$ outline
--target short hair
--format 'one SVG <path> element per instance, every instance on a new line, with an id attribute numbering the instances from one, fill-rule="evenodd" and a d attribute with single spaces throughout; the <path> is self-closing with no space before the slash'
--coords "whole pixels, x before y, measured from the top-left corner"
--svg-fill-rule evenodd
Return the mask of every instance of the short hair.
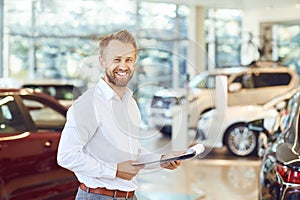
<path id="1" fill-rule="evenodd" d="M 131 33 L 126 30 L 121 30 L 121 31 L 113 33 L 105 37 L 99 42 L 100 54 L 102 57 L 105 48 L 108 46 L 109 42 L 113 40 L 117 40 L 124 43 L 129 43 L 133 45 L 135 49 L 136 50 L 137 50 L 137 46 L 136 43 L 135 38 Z"/>

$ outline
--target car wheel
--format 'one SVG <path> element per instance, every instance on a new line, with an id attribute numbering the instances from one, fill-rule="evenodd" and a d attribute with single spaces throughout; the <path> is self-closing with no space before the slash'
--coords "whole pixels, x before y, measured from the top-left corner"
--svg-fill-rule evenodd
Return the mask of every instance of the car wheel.
<path id="1" fill-rule="evenodd" d="M 230 153 L 231 153 L 238 156 L 247 156 L 251 155 L 256 151 L 257 147 L 257 135 L 244 124 L 235 124 L 229 128 L 225 135 L 225 141 L 224 141 Z"/>

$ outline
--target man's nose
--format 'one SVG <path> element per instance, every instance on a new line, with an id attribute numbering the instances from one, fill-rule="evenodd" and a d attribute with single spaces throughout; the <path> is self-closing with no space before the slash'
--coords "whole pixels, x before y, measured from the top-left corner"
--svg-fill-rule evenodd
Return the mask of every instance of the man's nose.
<path id="1" fill-rule="evenodd" d="M 119 67 L 123 69 L 127 68 L 126 64 L 126 60 L 124 59 L 122 59 L 119 65 Z"/>

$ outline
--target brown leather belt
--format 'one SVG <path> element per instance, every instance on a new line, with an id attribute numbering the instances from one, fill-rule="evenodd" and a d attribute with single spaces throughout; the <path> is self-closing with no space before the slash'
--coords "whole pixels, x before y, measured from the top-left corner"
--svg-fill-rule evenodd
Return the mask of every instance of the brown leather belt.
<path id="1" fill-rule="evenodd" d="M 123 198 L 130 198 L 134 196 L 134 191 L 127 192 L 118 190 L 111 190 L 104 188 L 99 188 L 101 187 L 95 188 L 91 188 L 87 187 L 84 183 L 80 183 L 80 188 L 84 191 L 90 193 L 100 194 L 102 195 L 114 197 Z"/>

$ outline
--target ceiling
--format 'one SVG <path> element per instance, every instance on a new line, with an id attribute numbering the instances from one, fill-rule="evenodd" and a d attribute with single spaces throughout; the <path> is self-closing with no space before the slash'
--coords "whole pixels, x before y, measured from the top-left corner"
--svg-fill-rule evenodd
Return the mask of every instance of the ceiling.
<path id="1" fill-rule="evenodd" d="M 152 1 L 156 1 L 163 2 L 161 1 L 168 2 L 179 3 L 186 4 L 203 6 L 207 7 L 224 8 L 236 8 L 249 10 L 252 9 L 268 9 L 284 7 L 295 7 L 296 3 L 300 4 L 300 0 L 154 0 Z"/>

